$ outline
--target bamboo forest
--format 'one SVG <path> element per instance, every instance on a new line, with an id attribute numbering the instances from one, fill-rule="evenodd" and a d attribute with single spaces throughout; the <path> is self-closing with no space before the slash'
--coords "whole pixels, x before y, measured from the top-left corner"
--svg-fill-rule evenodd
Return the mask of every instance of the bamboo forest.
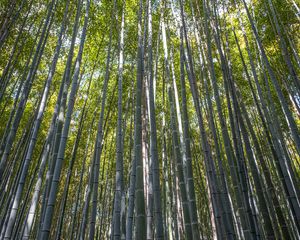
<path id="1" fill-rule="evenodd" d="M 247 240 L 300 239 L 300 0 L 0 0 L 0 240 L 81 240 L 86 239 L 133 240 L 208 240 L 243 239 Z"/>

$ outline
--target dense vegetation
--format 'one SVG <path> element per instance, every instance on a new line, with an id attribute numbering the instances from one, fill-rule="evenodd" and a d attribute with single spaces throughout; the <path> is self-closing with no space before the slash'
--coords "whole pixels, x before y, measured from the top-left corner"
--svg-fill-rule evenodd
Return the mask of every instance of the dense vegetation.
<path id="1" fill-rule="evenodd" d="M 299 133 L 300 123 L 300 0 L 52 0 L 0 0 L 0 239 L 224 239 L 300 239 L 300 137 Z"/>

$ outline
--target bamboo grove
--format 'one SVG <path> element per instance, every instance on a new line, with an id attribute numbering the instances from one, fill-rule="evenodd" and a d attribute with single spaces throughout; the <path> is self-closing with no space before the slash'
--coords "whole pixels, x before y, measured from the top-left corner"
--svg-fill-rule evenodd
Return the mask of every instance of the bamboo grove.
<path id="1" fill-rule="evenodd" d="M 138 239 L 148 239 L 300 239 L 300 80 L 300 0 L 63 0 L 0 0 L 0 239 L 56 239 Z"/>

